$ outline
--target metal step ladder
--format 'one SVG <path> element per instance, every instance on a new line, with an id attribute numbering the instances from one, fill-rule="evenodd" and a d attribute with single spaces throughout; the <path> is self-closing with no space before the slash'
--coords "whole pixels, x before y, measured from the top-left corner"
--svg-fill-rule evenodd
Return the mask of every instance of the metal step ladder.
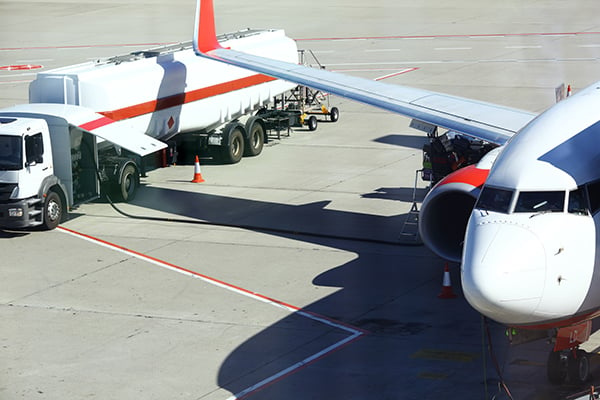
<path id="1" fill-rule="evenodd" d="M 419 217 L 419 211 L 418 206 L 416 200 L 416 195 L 418 176 L 424 170 L 417 170 L 415 174 L 415 178 L 412 197 L 412 205 L 410 210 L 406 216 L 406 218 L 401 230 L 399 240 L 401 243 L 412 244 L 422 244 L 418 229 Z"/>

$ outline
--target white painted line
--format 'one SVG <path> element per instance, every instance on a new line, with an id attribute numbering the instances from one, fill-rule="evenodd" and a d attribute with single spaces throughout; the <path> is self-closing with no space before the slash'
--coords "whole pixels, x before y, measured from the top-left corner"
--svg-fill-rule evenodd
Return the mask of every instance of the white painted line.
<path id="1" fill-rule="evenodd" d="M 305 359 L 249 387 L 235 394 L 226 400 L 233 400 L 240 399 L 277 381 L 316 361 L 334 351 L 337 350 L 359 338 L 362 334 L 354 334 L 341 341 L 340 341 Z"/>
<path id="2" fill-rule="evenodd" d="M 376 52 L 399 52 L 403 50 L 404 49 L 396 48 L 392 48 L 390 49 L 366 49 L 365 52 L 375 53 Z"/>
<path id="3" fill-rule="evenodd" d="M 246 396 L 294 373 L 306 366 L 318 360 L 364 336 L 367 332 L 359 328 L 310 312 L 303 310 L 298 307 L 274 299 L 202 274 L 138 252 L 103 240 L 60 226 L 56 229 L 60 231 L 106 248 L 113 250 L 158 266 L 190 277 L 199 279 L 210 284 L 245 296 L 315 321 L 344 331 L 351 335 L 339 341 L 285 369 L 255 384 L 228 398 L 227 400 L 237 399 Z"/>
<path id="4" fill-rule="evenodd" d="M 538 49 L 543 47 L 540 45 L 523 45 L 521 46 L 506 46 L 503 48 L 508 49 Z"/>
<path id="5" fill-rule="evenodd" d="M 600 47 L 600 44 L 581 44 L 583 45 L 579 45 L 576 47 L 585 48 L 596 48 Z"/>
<path id="6" fill-rule="evenodd" d="M 448 51 L 459 50 L 470 50 L 473 48 L 471 47 L 440 47 L 439 48 L 435 48 L 433 49 L 439 51 L 443 51 L 450 50 Z"/>

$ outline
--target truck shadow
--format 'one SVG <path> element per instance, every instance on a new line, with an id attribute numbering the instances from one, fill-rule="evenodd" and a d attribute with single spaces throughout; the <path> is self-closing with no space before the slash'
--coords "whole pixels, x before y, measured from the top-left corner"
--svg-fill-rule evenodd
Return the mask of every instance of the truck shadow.
<path id="1" fill-rule="evenodd" d="M 26 236 L 28 235 L 33 231 L 29 230 L 25 231 L 25 230 L 18 231 L 8 230 L 0 230 L 0 239 L 9 239 L 13 238 Z"/>
<path id="2" fill-rule="evenodd" d="M 433 398 L 452 392 L 458 398 L 482 398 L 485 384 L 493 386 L 498 380 L 489 357 L 482 356 L 481 318 L 460 295 L 458 269 L 453 267 L 452 278 L 459 298 L 451 301 L 437 299 L 441 286 L 443 262 L 425 248 L 383 244 L 397 239 L 405 214 L 388 217 L 328 209 L 329 201 L 323 201 L 295 206 L 278 203 L 187 192 L 146 186 L 132 204 L 189 218 L 225 224 L 262 227 L 276 231 L 258 230 L 278 236 L 327 247 L 337 252 L 348 252 L 350 260 L 337 263 L 312 257 L 300 252 L 307 259 L 281 260 L 282 264 L 315 266 L 324 271 L 301 285 L 307 288 L 339 288 L 335 292 L 317 299 L 302 308 L 302 312 L 293 312 L 246 339 L 226 357 L 220 367 L 216 383 L 237 397 L 250 396 L 257 399 L 360 398 Z M 330 351 L 325 350 L 348 338 L 352 334 L 339 327 L 349 323 L 352 332 L 369 331 L 358 340 Z M 493 334 L 497 351 L 501 355 L 506 347 L 503 328 L 496 325 Z M 332 326 L 304 316 L 304 313 L 336 320 Z M 251 260 L 239 260 L 248 269 L 253 265 Z M 296 232 L 315 232 L 319 235 L 301 235 Z M 307 360 L 322 353 L 317 362 Z M 339 237 L 350 237 L 358 240 L 343 240 Z M 486 366 L 486 375 L 482 371 L 482 361 Z M 542 378 L 538 385 L 546 385 Z M 274 269 L 272 276 L 279 276 Z"/>

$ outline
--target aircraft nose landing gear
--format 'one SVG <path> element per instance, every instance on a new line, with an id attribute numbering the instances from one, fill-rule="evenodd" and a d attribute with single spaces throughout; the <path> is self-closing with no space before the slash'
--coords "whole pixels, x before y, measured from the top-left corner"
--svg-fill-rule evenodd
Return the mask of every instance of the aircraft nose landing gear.
<path id="1" fill-rule="evenodd" d="M 562 384 L 566 382 L 568 377 L 569 382 L 573 384 L 581 384 L 586 382 L 590 377 L 590 372 L 589 355 L 583 350 L 575 349 L 564 351 L 552 351 L 549 356 L 547 364 L 547 373 L 549 381 L 554 384 Z"/>

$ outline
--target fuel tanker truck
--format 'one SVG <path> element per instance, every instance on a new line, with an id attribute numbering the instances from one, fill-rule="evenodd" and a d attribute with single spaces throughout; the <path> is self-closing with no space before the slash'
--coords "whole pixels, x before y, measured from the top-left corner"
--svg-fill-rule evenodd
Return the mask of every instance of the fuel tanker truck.
<path id="1" fill-rule="evenodd" d="M 166 159 L 180 150 L 183 154 L 196 155 L 206 150 L 227 163 L 236 163 L 244 156 L 255 156 L 261 153 L 269 130 L 305 125 L 311 130 L 316 129 L 316 117 L 309 114 L 307 97 L 298 95 L 308 90 L 291 83 L 196 56 L 190 42 L 170 45 L 41 72 L 29 86 L 29 103 L 0 110 L 0 229 L 39 226 L 49 229 L 56 227 L 71 208 L 98 197 L 101 186 L 114 189 L 120 198 L 126 201 L 133 198 L 141 175 L 154 168 L 168 164 Z M 298 64 L 298 50 L 295 42 L 286 36 L 282 30 L 247 30 L 218 37 L 222 46 Z M 332 121 L 338 120 L 338 109 L 322 107 L 314 113 L 328 115 Z"/>

